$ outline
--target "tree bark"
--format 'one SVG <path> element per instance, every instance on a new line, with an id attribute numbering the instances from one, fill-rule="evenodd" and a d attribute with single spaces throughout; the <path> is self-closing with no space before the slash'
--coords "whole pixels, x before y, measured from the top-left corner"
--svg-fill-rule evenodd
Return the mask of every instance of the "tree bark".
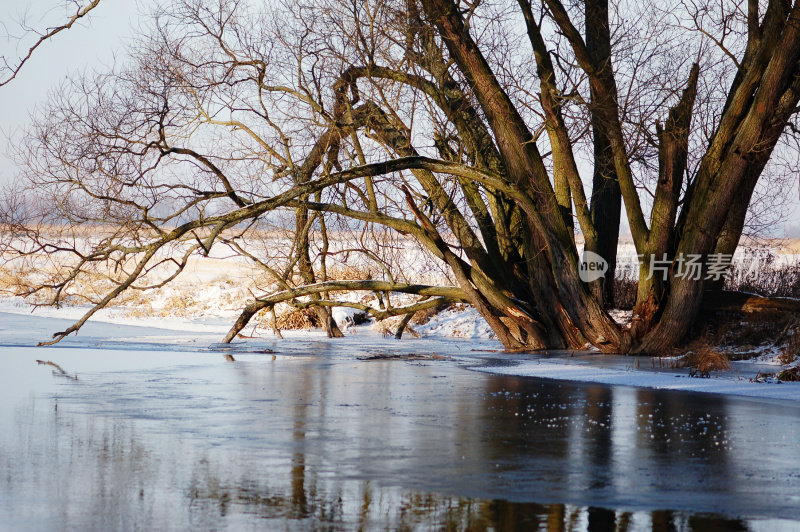
<path id="1" fill-rule="evenodd" d="M 596 239 L 585 242 L 585 249 L 596 253 L 605 259 L 609 266 L 603 278 L 591 283 L 594 294 L 607 307 L 613 306 L 621 210 L 621 192 L 615 166 L 611 144 L 607 131 L 608 126 L 602 123 L 609 114 L 609 110 L 601 108 L 617 105 L 616 99 L 600 92 L 590 85 L 591 99 L 589 106 L 591 116 L 594 157 L 594 163 L 591 200 L 591 218 L 596 234 Z M 599 77 L 605 80 L 605 86 L 614 78 L 611 60 L 611 40 L 609 24 L 607 0 L 587 0 L 586 5 L 586 48 Z"/>

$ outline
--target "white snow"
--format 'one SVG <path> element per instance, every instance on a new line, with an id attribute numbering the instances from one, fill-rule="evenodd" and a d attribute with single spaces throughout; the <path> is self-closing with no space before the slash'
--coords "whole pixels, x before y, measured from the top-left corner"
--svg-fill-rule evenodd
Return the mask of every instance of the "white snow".
<path id="1" fill-rule="evenodd" d="M 456 338 L 483 338 L 487 339 L 494 338 L 494 333 L 486 322 L 480 316 L 474 308 L 469 306 L 456 306 L 445 310 L 435 316 L 426 324 L 416 327 L 415 330 L 424 336 L 440 336 Z"/>
<path id="2" fill-rule="evenodd" d="M 354 325 L 354 317 L 357 315 L 363 313 L 359 310 L 351 307 L 333 307 L 331 313 L 333 318 L 337 325 L 343 330 L 347 329 L 349 327 Z"/>

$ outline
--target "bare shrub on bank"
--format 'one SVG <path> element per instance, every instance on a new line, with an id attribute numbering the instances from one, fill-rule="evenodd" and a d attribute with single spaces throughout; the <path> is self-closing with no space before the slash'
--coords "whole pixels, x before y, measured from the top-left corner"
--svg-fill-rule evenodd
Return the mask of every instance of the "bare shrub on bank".
<path id="1" fill-rule="evenodd" d="M 788 297 L 800 299 L 800 264 L 792 264 L 769 265 L 759 268 L 754 272 L 747 266 L 734 265 L 733 270 L 724 287 L 728 290 L 747 292 L 756 294 L 766 297 Z"/>

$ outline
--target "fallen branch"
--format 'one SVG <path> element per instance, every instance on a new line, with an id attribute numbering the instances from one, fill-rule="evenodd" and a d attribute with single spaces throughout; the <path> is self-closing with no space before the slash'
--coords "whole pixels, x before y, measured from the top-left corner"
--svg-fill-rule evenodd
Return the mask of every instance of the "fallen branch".
<path id="1" fill-rule="evenodd" d="M 427 309 L 450 302 L 464 301 L 466 297 L 463 291 L 457 287 L 440 287 L 414 284 L 396 283 L 374 280 L 350 280 L 346 281 L 329 281 L 307 285 L 283 291 L 258 299 L 247 305 L 225 337 L 222 343 L 228 343 L 232 341 L 256 313 L 265 308 L 272 309 L 277 303 L 286 302 L 297 308 L 306 308 L 314 306 L 332 307 L 337 306 L 356 308 L 379 320 L 394 316 L 407 314 Z M 299 297 L 339 290 L 350 291 L 372 291 L 405 293 L 425 296 L 433 298 L 415 304 L 397 308 L 375 309 L 364 304 L 344 301 L 314 300 L 305 302 L 295 301 Z"/>
<path id="2" fill-rule="evenodd" d="M 750 293 L 729 291 L 706 291 L 704 296 L 701 308 L 706 311 L 751 313 L 777 311 L 782 312 L 800 313 L 800 300 L 796 299 L 779 297 L 765 297 Z"/>

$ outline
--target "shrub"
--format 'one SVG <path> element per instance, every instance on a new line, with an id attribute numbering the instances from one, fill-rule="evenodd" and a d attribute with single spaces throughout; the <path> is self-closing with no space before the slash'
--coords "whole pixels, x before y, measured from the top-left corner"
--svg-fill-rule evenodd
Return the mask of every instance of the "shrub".
<path id="1" fill-rule="evenodd" d="M 314 310 L 310 308 L 302 308 L 300 309 L 292 309 L 286 312 L 279 313 L 276 318 L 277 325 L 279 329 L 293 330 L 314 328 L 323 326 Z"/>
<path id="2" fill-rule="evenodd" d="M 726 355 L 712 347 L 706 346 L 702 346 L 693 351 L 688 352 L 679 362 L 680 367 L 688 368 L 692 368 L 702 373 L 708 373 L 712 371 L 730 369 L 730 363 Z"/>

